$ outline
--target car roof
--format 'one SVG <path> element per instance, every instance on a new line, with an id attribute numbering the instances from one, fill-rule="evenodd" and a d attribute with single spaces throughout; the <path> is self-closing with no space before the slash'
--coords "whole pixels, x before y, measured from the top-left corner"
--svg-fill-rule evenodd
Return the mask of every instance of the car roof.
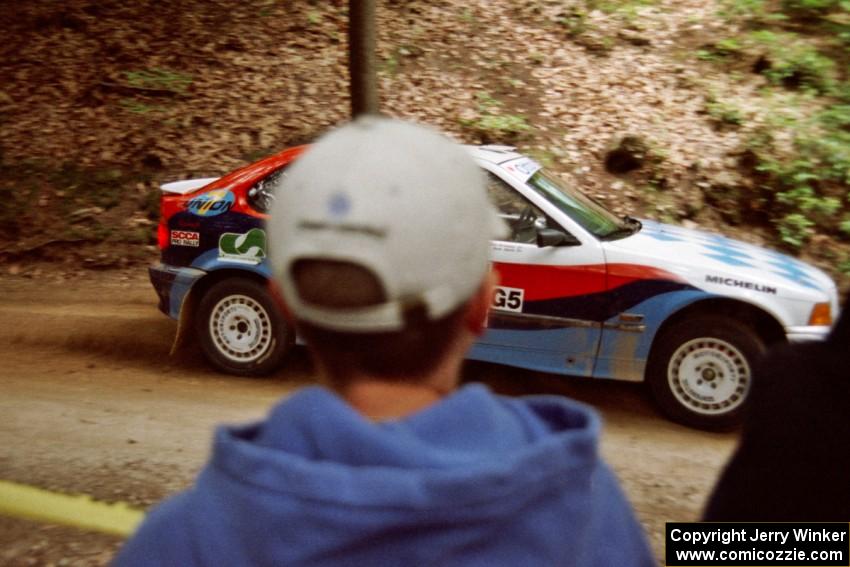
<path id="1" fill-rule="evenodd" d="M 516 147 L 501 145 L 482 145 L 478 146 L 466 145 L 467 149 L 475 159 L 498 165 L 524 156 L 516 151 Z"/>

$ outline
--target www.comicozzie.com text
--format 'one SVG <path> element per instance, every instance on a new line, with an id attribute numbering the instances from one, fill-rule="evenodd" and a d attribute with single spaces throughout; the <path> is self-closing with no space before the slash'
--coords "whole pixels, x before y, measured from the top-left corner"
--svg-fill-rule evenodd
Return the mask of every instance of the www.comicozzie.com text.
<path id="1" fill-rule="evenodd" d="M 801 528 L 785 530 L 763 530 L 758 528 L 750 529 L 745 528 L 737 529 L 719 529 L 708 531 L 690 531 L 674 528 L 670 533 L 670 540 L 675 541 L 684 541 L 694 543 L 718 543 L 727 544 L 733 542 L 743 542 L 750 541 L 787 543 L 792 533 L 796 542 L 839 542 L 846 541 L 847 532 L 838 530 L 814 530 L 810 528 Z"/>

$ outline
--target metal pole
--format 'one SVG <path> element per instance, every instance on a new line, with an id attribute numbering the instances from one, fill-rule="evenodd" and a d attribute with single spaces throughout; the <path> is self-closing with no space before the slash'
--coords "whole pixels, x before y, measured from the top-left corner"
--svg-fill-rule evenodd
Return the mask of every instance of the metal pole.
<path id="1" fill-rule="evenodd" d="M 377 114 L 379 110 L 375 61 L 376 34 L 375 11 L 375 0 L 349 0 L 349 64 L 352 119 L 362 114 Z"/>

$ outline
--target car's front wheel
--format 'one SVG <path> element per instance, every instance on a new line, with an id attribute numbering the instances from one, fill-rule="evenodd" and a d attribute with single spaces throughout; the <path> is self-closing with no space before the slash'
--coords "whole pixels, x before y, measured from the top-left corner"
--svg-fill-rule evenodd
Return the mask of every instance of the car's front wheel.
<path id="1" fill-rule="evenodd" d="M 201 299 L 195 323 L 202 350 L 209 361 L 220 370 L 228 373 L 247 376 L 265 375 L 277 368 L 293 343 L 292 331 L 280 313 L 265 286 L 260 282 L 245 278 L 232 278 L 218 282 L 208 289 Z"/>
<path id="2" fill-rule="evenodd" d="M 709 429 L 723 429 L 735 426 L 739 423 L 751 389 L 753 363 L 765 351 L 764 343 L 751 328 L 739 322 L 716 316 L 702 316 L 679 322 L 664 330 L 656 340 L 647 371 L 649 386 L 662 411 L 675 421 L 698 428 Z"/>

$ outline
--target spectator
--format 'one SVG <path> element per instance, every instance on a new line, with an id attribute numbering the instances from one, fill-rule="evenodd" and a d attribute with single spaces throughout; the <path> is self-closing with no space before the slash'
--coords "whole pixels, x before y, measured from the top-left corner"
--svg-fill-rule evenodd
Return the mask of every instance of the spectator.
<path id="1" fill-rule="evenodd" d="M 217 429 L 211 459 L 192 488 L 156 508 L 118 556 L 116 565 L 506 565 L 649 566 L 655 564 L 641 529 L 610 470 L 598 456 L 599 419 L 586 406 L 554 396 L 516 399 L 498 397 L 479 384 L 458 388 L 460 366 L 468 347 L 483 329 L 492 289 L 488 238 L 504 228 L 486 198 L 482 174 L 463 149 L 428 129 L 386 119 L 365 117 L 328 135 L 297 161 L 280 189 L 268 227 L 273 273 L 289 313 L 312 352 L 324 386 L 307 387 L 279 404 L 264 422 Z"/>
<path id="2" fill-rule="evenodd" d="M 716 486 L 705 511 L 705 519 L 711 521 L 847 521 L 850 516 L 850 434 L 850 325 L 850 297 L 848 297 L 842 315 L 825 342 L 783 345 L 769 353 L 755 371 L 750 404 L 739 445 Z"/>

